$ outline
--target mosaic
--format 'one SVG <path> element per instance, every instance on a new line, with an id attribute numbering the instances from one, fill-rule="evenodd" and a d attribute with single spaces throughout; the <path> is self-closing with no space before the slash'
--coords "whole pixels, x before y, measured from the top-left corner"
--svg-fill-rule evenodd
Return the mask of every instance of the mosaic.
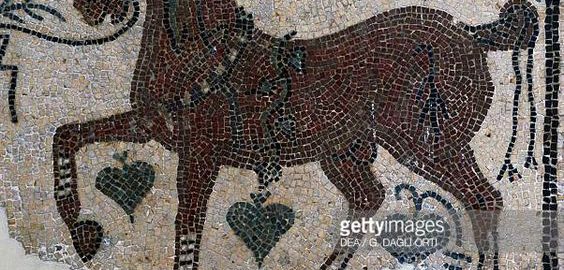
<path id="1" fill-rule="evenodd" d="M 6 208 L 10 236 L 21 242 L 26 253 L 36 254 L 44 261 L 64 262 L 71 269 L 557 269 L 564 258 L 564 246 L 559 246 L 564 194 L 562 158 L 564 135 L 560 122 L 560 1 L 496 0 L 492 1 L 358 0 L 266 0 L 68 0 L 62 1 L 0 0 L 0 68 L 3 80 L 0 117 L 1 163 L 0 207 Z"/>

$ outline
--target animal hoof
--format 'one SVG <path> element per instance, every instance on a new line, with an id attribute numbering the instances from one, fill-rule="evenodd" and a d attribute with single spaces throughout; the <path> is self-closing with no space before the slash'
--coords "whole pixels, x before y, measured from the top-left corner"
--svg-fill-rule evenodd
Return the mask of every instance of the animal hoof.
<path id="1" fill-rule="evenodd" d="M 88 262 L 94 257 L 98 250 L 103 236 L 103 229 L 101 225 L 94 221 L 88 220 L 80 221 L 75 223 L 71 232 L 73 244 L 78 254 L 83 262 Z"/>

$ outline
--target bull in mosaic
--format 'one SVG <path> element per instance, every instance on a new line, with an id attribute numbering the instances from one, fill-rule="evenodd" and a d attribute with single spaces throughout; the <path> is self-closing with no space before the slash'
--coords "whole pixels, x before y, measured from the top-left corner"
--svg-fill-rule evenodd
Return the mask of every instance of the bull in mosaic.
<path id="1" fill-rule="evenodd" d="M 527 50 L 529 55 L 525 79 L 531 103 L 531 144 L 526 166 L 533 167 L 536 163 L 533 157 L 535 111 L 532 93 L 532 52 L 538 32 L 538 15 L 535 8 L 526 1 L 512 0 L 503 7 L 497 20 L 488 24 L 474 26 L 455 21 L 452 16 L 441 10 L 412 6 L 387 11 L 335 33 L 312 39 L 296 39 L 294 31 L 282 37 L 275 37 L 255 28 L 252 15 L 246 12 L 232 0 L 147 0 L 143 37 L 130 92 L 131 111 L 92 121 L 66 124 L 58 128 L 53 140 L 54 181 L 55 197 L 59 213 L 71 232 L 74 245 L 84 262 L 92 259 L 100 242 L 101 226 L 95 221 L 81 219 L 75 153 L 86 145 L 98 142 L 122 142 L 145 143 L 153 140 L 179 155 L 177 176 L 178 208 L 175 225 L 176 231 L 174 269 L 197 269 L 208 200 L 221 166 L 229 166 L 256 171 L 260 188 L 251 198 L 261 203 L 267 199 L 269 185 L 280 179 L 281 168 L 318 161 L 328 178 L 347 199 L 349 206 L 348 219 L 355 220 L 373 216 L 382 205 L 385 192 L 378 176 L 371 171 L 378 147 L 384 149 L 410 170 L 454 195 L 469 214 L 479 255 L 478 269 L 498 269 L 497 231 L 499 211 L 503 208 L 502 195 L 481 172 L 469 143 L 479 129 L 490 107 L 495 89 L 486 62 L 488 51 L 512 51 L 516 77 L 515 102 L 518 103 L 524 79 L 519 67 L 520 51 Z M 90 24 L 100 23 L 108 15 L 123 15 L 130 5 L 139 11 L 139 3 L 119 0 L 75 0 L 75 6 Z M 319 269 L 345 269 L 357 248 L 336 245 Z M 513 180 L 519 177 L 510 160 L 516 132 L 517 106 L 513 110 L 514 127 L 513 134 L 500 176 L 507 172 Z"/>

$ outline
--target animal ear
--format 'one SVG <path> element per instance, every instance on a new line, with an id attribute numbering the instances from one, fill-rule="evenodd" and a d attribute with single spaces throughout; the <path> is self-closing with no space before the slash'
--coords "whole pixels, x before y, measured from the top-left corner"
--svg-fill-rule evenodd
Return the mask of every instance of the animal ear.
<path id="1" fill-rule="evenodd" d="M 193 40 L 197 37 L 198 33 L 197 18 L 197 8 L 195 5 L 194 1 L 188 0 L 175 0 L 179 2 L 176 17 L 175 16 L 177 22 L 181 40 L 185 41 L 189 40 Z"/>
<path id="2" fill-rule="evenodd" d="M 197 35 L 196 28 L 197 30 L 196 19 L 197 13 L 195 4 L 193 0 L 169 0 L 165 1 L 164 12 L 164 18 L 163 22 L 164 26 L 167 31 L 172 46 L 176 49 L 183 43 L 189 40 L 193 40 Z"/>

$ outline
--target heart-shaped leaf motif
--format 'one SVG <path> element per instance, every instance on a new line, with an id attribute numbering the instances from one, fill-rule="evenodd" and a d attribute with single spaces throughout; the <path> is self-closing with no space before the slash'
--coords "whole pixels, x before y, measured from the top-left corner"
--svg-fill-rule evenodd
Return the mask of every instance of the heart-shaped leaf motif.
<path id="1" fill-rule="evenodd" d="M 96 180 L 95 187 L 119 205 L 130 217 L 130 220 L 133 224 L 134 220 L 133 213 L 138 204 L 142 201 L 147 193 L 153 186 L 155 178 L 155 172 L 152 166 L 146 162 L 136 161 L 131 164 L 126 164 L 125 159 L 121 159 L 124 167 L 120 168 L 107 167 L 98 173 Z"/>
<path id="2" fill-rule="evenodd" d="M 229 208 L 226 218 L 229 225 L 253 253 L 259 268 L 262 267 L 263 260 L 277 243 L 282 235 L 286 233 L 294 224 L 295 214 L 291 208 L 282 204 L 272 204 L 265 207 L 259 203 L 255 204 L 247 202 L 237 202 Z"/>
<path id="3" fill-rule="evenodd" d="M 402 214 L 393 214 L 386 217 L 381 234 L 376 238 L 381 245 L 393 256 L 401 263 L 411 263 L 421 260 L 425 260 L 428 256 L 445 247 L 449 243 L 450 227 L 443 217 L 434 213 L 426 214 L 420 213 L 414 216 L 409 216 Z"/>

